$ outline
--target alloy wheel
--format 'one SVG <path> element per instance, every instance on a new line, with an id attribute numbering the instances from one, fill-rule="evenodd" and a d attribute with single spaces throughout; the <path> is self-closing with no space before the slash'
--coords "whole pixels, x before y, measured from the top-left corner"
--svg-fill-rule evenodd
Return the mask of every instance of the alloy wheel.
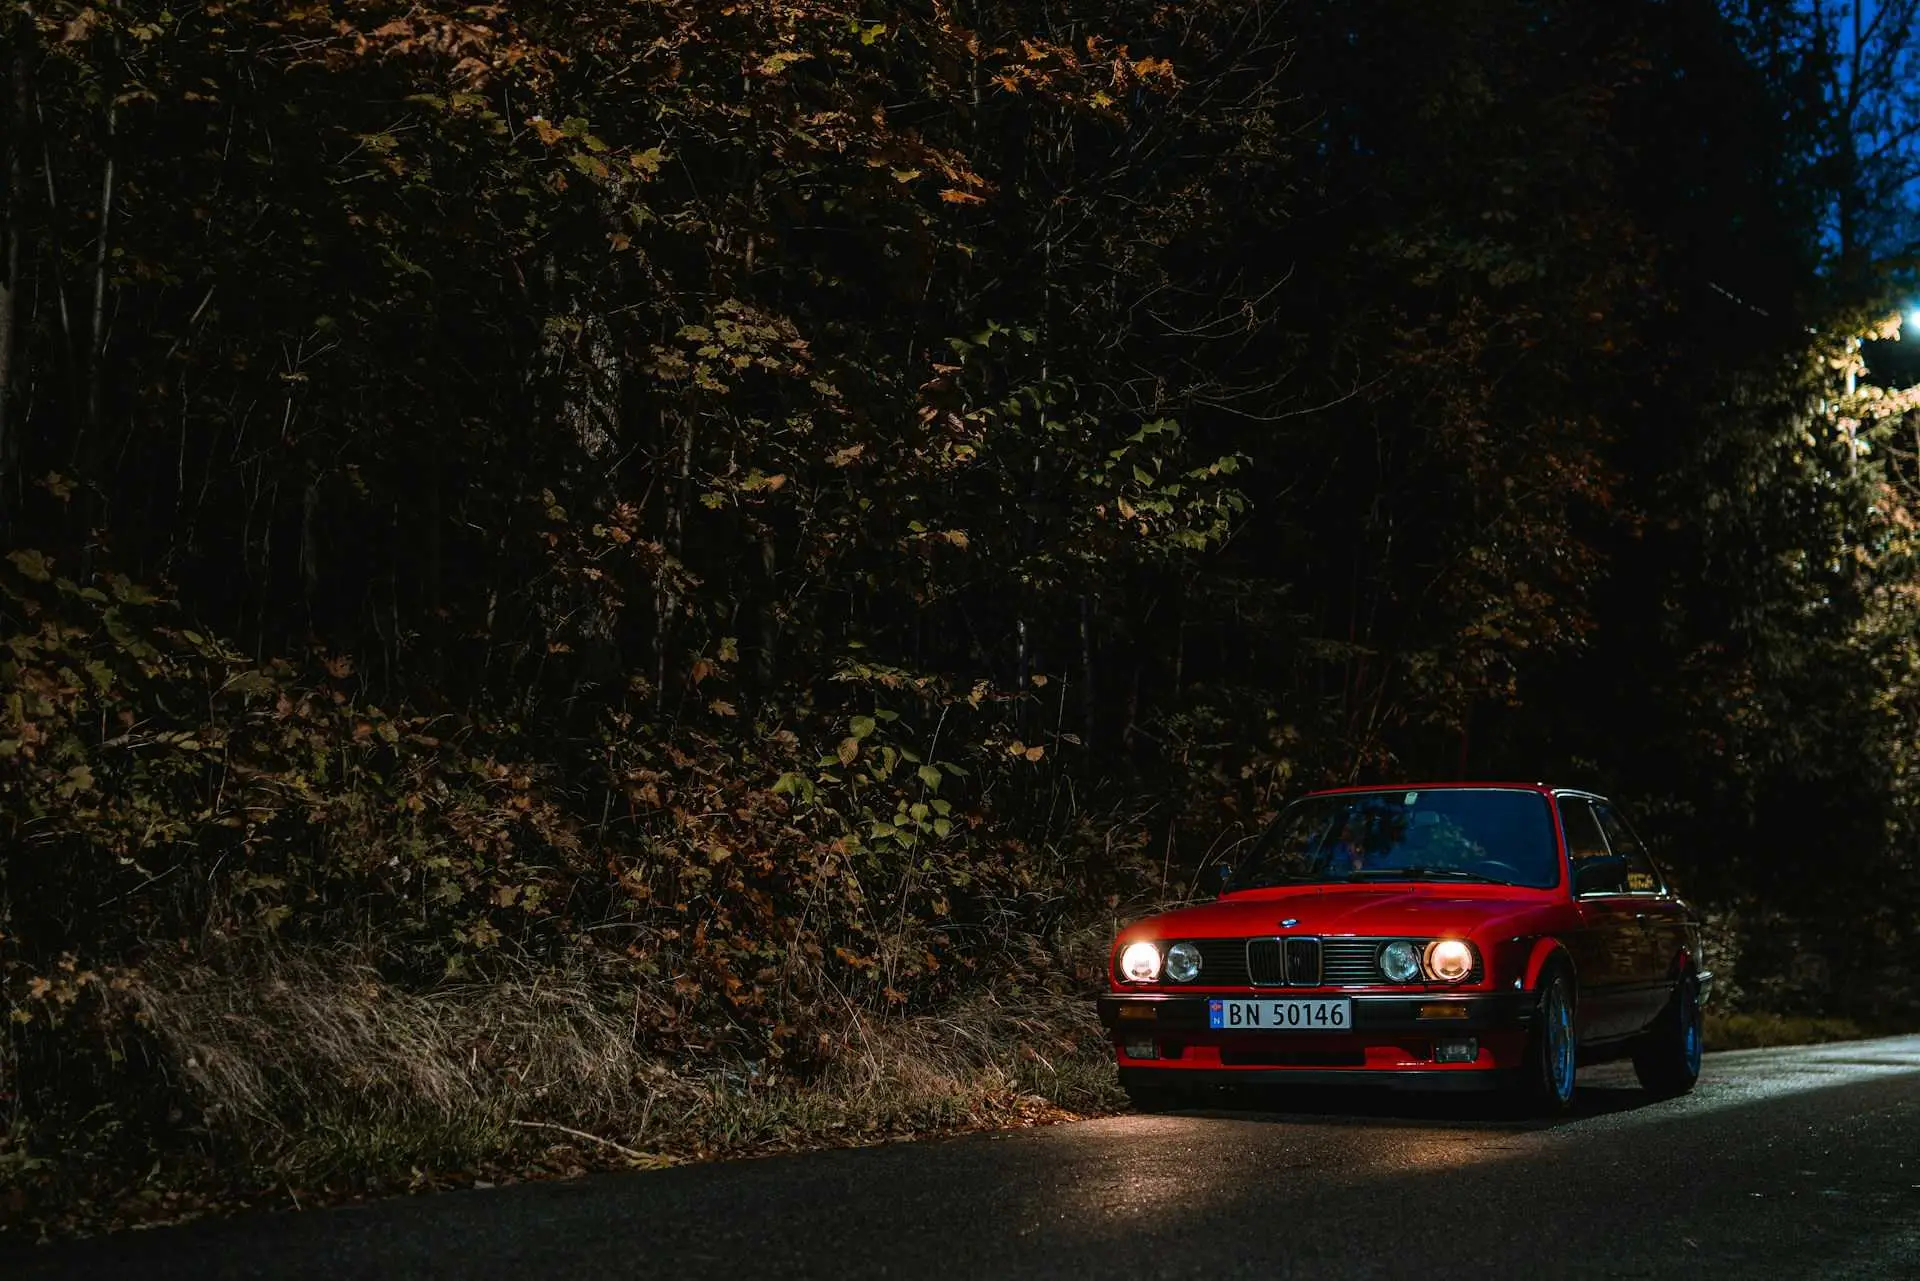
<path id="1" fill-rule="evenodd" d="M 1556 978 L 1549 986 L 1544 1013 L 1545 1031 L 1543 1050 L 1546 1058 L 1548 1084 L 1556 1101 L 1563 1103 L 1571 1099 L 1574 1091 L 1577 1066 L 1572 1007 L 1567 995 L 1564 978 Z"/>

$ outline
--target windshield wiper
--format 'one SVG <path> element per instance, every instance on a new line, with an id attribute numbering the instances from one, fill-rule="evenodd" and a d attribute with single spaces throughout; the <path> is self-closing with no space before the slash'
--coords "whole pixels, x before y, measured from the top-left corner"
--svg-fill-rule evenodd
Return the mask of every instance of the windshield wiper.
<path id="1" fill-rule="evenodd" d="M 1361 869 L 1351 872 L 1348 879 L 1378 878 L 1383 879 L 1447 879 L 1489 884 L 1508 885 L 1512 883 L 1499 878 L 1454 868 L 1418 867 Z"/>
<path id="2" fill-rule="evenodd" d="M 1306 884 L 1321 883 L 1319 878 L 1285 874 L 1269 874 L 1244 879 L 1236 877 L 1228 884 L 1228 890 L 1236 890 L 1271 887 L 1289 884 Z"/>

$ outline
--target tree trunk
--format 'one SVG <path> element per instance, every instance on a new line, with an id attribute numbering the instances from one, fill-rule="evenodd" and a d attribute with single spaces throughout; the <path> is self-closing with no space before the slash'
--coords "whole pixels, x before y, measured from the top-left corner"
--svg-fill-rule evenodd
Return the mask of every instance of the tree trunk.
<path id="1" fill-rule="evenodd" d="M 24 16 L 16 16 L 11 34 L 13 53 L 8 69 L 9 89 L 5 106 L 4 155 L 6 182 L 5 204 L 0 210 L 4 225 L 0 230 L 0 523 L 10 517 L 12 508 L 7 499 L 17 446 L 10 408 L 16 341 L 21 251 L 25 210 L 23 142 L 29 111 L 28 42 L 33 29 Z"/>
<path id="2" fill-rule="evenodd" d="M 1083 593 L 1080 598 L 1079 640 L 1081 665 L 1080 688 L 1084 741 L 1088 751 L 1093 750 L 1095 743 L 1097 701 L 1096 694 L 1092 631 L 1094 613 L 1097 607 L 1097 599 Z"/>
<path id="3" fill-rule="evenodd" d="M 104 361 L 106 342 L 107 269 L 111 220 L 115 196 L 116 166 L 117 100 L 109 95 L 106 118 L 105 157 L 103 169 L 93 270 L 93 291 L 86 371 L 86 394 L 83 432 L 75 436 L 75 463 L 80 463 L 82 443 L 89 437 L 96 437 L 101 427 Z M 115 53 L 119 52 L 119 42 L 116 36 Z"/>
<path id="4" fill-rule="evenodd" d="M 677 423 L 663 410 L 662 427 L 673 431 L 676 438 L 675 483 L 670 487 L 665 516 L 665 546 L 676 562 L 684 560 L 684 520 L 686 506 L 690 498 L 694 425 L 692 413 L 681 411 Z M 671 667 L 669 649 L 680 601 L 671 583 L 670 570 L 662 574 L 656 590 L 656 624 L 655 639 L 656 707 L 664 712 Z"/>
<path id="5" fill-rule="evenodd" d="M 757 660 L 757 683 L 762 701 L 771 696 L 776 673 L 776 650 L 779 634 L 779 612 L 777 558 L 777 545 L 770 530 L 761 537 L 761 565 L 764 581 L 763 588 L 765 595 L 759 614 L 760 633 Z"/>

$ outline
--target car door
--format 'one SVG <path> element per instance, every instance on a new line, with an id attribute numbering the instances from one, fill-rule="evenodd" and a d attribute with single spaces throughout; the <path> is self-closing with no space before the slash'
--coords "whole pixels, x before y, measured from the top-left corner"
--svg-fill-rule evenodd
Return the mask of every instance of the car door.
<path id="1" fill-rule="evenodd" d="M 1556 796 L 1566 842 L 1578 924 L 1568 942 L 1579 980 L 1578 1026 L 1581 1040 L 1606 1040 L 1634 1031 L 1631 992 L 1643 978 L 1645 961 L 1638 902 L 1627 894 L 1625 866 L 1606 840 L 1590 798 L 1576 795 Z"/>
<path id="2" fill-rule="evenodd" d="M 1633 900 L 1641 938 L 1641 965 L 1622 1005 L 1631 1031 L 1647 1027 L 1667 1005 L 1679 973 L 1680 957 L 1688 943 L 1689 929 L 1684 907 L 1673 897 L 1647 849 L 1615 804 L 1595 801 L 1595 814 L 1615 854 L 1621 859 L 1627 896 Z"/>

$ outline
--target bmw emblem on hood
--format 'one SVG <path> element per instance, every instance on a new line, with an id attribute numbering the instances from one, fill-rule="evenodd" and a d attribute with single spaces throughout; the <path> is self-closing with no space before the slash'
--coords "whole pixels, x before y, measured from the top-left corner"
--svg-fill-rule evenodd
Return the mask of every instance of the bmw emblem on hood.
<path id="1" fill-rule="evenodd" d="M 1298 918 L 1287 918 L 1279 922 L 1280 928 L 1290 928 L 1298 924 Z"/>

